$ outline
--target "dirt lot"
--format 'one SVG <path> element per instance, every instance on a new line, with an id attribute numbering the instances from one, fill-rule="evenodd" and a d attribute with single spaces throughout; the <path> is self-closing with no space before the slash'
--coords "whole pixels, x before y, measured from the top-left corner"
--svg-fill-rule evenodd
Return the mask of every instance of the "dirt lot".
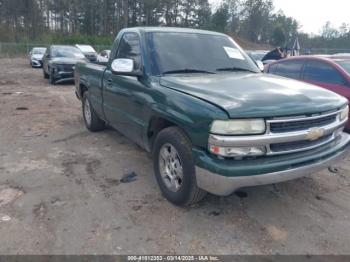
<path id="1" fill-rule="evenodd" d="M 0 59 L 0 254 L 172 254 L 177 253 L 190 254 L 350 254 L 350 164 L 349 159 L 339 165 L 336 173 L 325 171 L 305 178 L 273 186 L 267 186 L 245 189 L 230 197 L 224 198 L 209 196 L 203 202 L 190 208 L 181 208 L 173 206 L 162 197 L 156 184 L 149 155 L 115 131 L 111 130 L 93 134 L 85 129 L 81 116 L 80 103 L 76 98 L 71 84 L 51 86 L 43 78 L 41 69 L 31 69 L 26 59 Z M 130 183 L 120 183 L 121 176 L 131 172 L 137 173 L 137 180 Z"/>

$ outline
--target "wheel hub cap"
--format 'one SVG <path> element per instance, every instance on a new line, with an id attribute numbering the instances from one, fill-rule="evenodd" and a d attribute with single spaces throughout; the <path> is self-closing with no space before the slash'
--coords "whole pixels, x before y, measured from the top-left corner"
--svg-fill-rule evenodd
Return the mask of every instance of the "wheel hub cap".
<path id="1" fill-rule="evenodd" d="M 160 150 L 159 159 L 159 168 L 163 181 L 167 188 L 173 192 L 179 191 L 182 185 L 183 176 L 183 172 L 182 163 L 177 151 L 173 146 L 169 144 L 164 144 Z"/>

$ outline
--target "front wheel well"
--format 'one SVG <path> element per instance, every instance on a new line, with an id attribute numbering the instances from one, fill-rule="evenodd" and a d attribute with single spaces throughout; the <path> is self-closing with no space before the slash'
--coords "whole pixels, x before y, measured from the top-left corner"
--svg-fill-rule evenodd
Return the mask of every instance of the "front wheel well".
<path id="1" fill-rule="evenodd" d="M 150 121 L 149 126 L 147 133 L 150 149 L 151 151 L 153 150 L 153 146 L 155 139 L 159 133 L 161 131 L 166 128 L 173 126 L 177 126 L 176 124 L 164 118 L 160 117 L 152 117 Z"/>
<path id="2" fill-rule="evenodd" d="M 81 84 L 80 85 L 80 96 L 82 99 L 84 94 L 87 90 L 88 92 L 88 89 L 85 85 Z"/>

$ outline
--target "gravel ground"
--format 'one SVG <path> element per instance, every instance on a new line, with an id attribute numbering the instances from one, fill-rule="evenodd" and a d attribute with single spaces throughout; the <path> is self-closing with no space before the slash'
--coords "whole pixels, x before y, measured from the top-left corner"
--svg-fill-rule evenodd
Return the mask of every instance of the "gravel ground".
<path id="1" fill-rule="evenodd" d="M 265 186 L 245 189 L 229 197 L 223 198 L 209 195 L 203 202 L 188 208 L 175 207 L 166 201 L 160 194 L 153 175 L 151 159 L 147 153 L 115 131 L 107 130 L 100 133 L 89 133 L 83 125 L 80 102 L 75 98 L 73 84 L 51 86 L 44 80 L 40 69 L 32 69 L 26 59 L 0 59 L 0 254 L 176 254 L 350 254 L 350 164 L 349 159 L 338 165 L 335 173 L 326 170 L 309 177 L 272 186 Z M 120 183 L 121 177 L 132 172 L 137 173 L 137 179 L 130 183 Z"/>

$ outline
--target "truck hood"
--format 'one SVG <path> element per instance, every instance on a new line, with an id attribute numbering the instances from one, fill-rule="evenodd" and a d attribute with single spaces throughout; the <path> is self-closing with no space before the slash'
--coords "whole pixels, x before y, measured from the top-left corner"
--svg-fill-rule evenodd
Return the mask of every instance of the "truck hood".
<path id="1" fill-rule="evenodd" d="M 49 62 L 52 64 L 75 64 L 79 62 L 86 62 L 88 61 L 84 58 L 71 58 L 65 57 L 61 57 L 59 58 L 54 58 Z"/>
<path id="2" fill-rule="evenodd" d="M 221 108 L 226 111 L 230 118 L 267 117 L 298 115 L 318 113 L 332 110 L 341 107 L 347 103 L 346 99 L 330 91 L 308 84 L 298 81 L 271 75 L 240 72 L 232 72 L 212 75 L 200 74 L 172 75 L 161 77 L 160 82 L 162 86 L 170 88 L 204 100 Z"/>

